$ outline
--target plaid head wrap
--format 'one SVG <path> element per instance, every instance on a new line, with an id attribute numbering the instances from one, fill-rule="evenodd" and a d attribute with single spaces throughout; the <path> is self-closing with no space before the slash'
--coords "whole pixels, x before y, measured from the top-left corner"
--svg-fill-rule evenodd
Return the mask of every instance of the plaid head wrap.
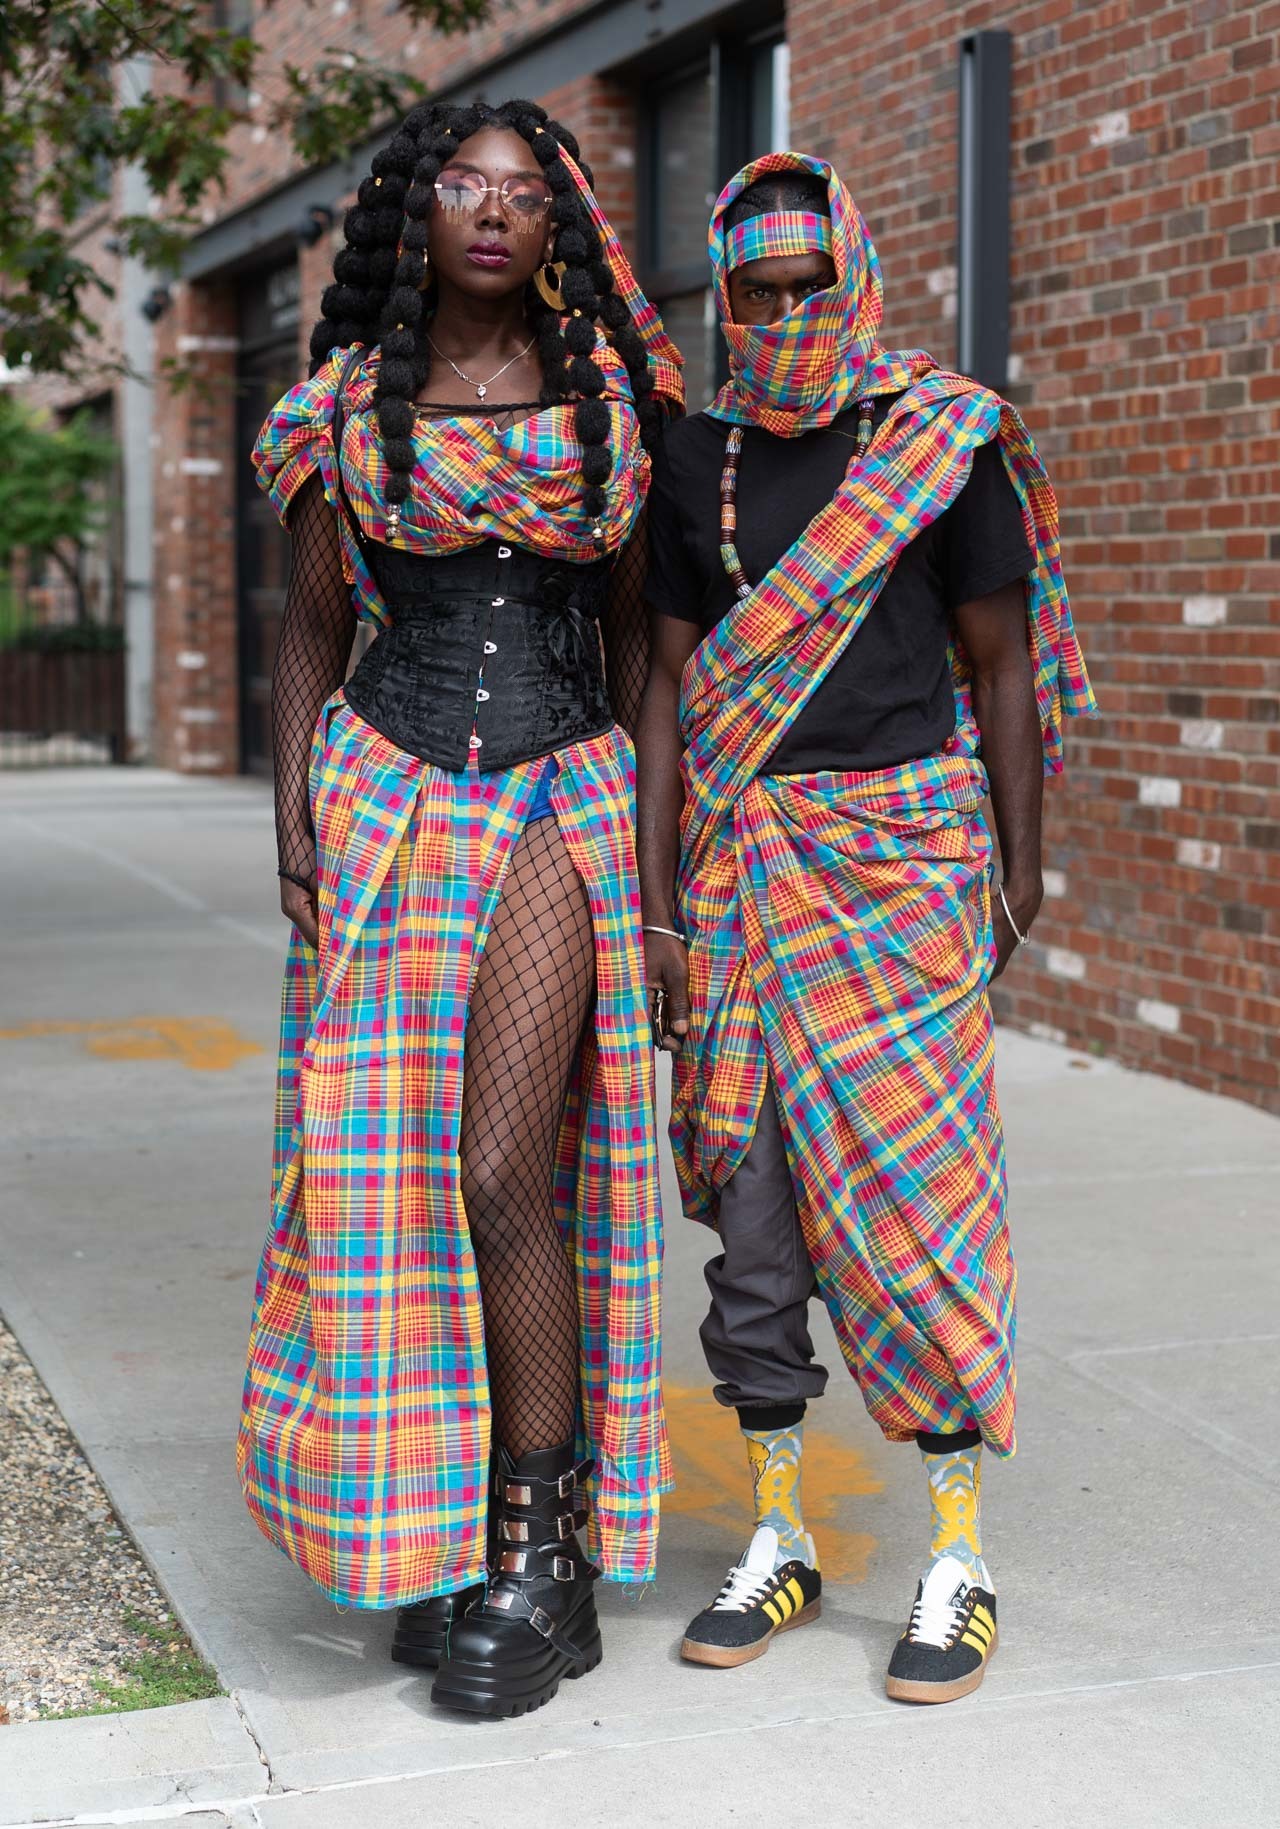
<path id="1" fill-rule="evenodd" d="M 717 200 L 709 229 L 709 247 L 722 331 L 728 345 L 731 378 L 707 410 L 715 417 L 735 423 L 757 424 L 783 437 L 830 424 L 862 392 L 891 391 L 885 386 L 866 387 L 868 366 L 882 354 L 876 336 L 882 313 L 882 284 L 877 254 L 850 193 L 828 162 L 797 152 L 772 152 L 750 163 L 731 180 Z M 728 290 L 729 272 L 753 259 L 813 251 L 830 252 L 836 268 L 836 284 L 810 297 L 795 311 L 773 325 L 738 325 L 732 321 Z M 782 173 L 804 173 L 822 178 L 828 187 L 830 220 L 805 212 L 778 212 L 726 229 L 724 219 L 734 199 L 759 179 Z"/>

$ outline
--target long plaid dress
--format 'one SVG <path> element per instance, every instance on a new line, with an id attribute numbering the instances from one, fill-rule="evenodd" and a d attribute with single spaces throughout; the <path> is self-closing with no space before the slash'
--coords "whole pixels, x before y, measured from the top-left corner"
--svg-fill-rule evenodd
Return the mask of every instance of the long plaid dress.
<path id="1" fill-rule="evenodd" d="M 546 763 L 541 759 L 482 776 L 474 768 L 454 775 L 408 755 L 363 722 L 338 693 L 323 710 L 312 751 L 311 794 L 318 853 L 319 955 L 292 935 L 284 985 L 271 1220 L 256 1290 L 237 1457 L 246 1500 L 261 1529 L 336 1601 L 381 1609 L 461 1588 L 484 1577 L 490 1417 L 479 1285 L 461 1197 L 458 1155 L 465 1032 L 472 986 L 510 858 Z M 598 994 L 561 1124 L 556 1209 L 575 1273 L 580 1321 L 580 1449 L 595 1458 L 588 1548 L 610 1578 L 633 1583 L 653 1576 L 659 1493 L 670 1484 L 659 1362 L 660 1204 L 634 841 L 634 770 L 630 741 L 620 729 L 559 750 L 551 800 L 562 838 L 589 896 Z M 498 532 L 565 557 L 596 557 L 581 505 L 580 456 L 561 408 L 502 433 L 433 426 L 440 463 L 404 510 L 402 545 L 447 551 Z M 329 433 L 344 351 L 284 397 L 264 428 L 254 459 L 280 516 L 316 468 L 336 505 L 336 456 Z M 353 382 L 342 459 L 349 495 L 371 538 L 381 531 L 381 461 L 367 415 L 377 368 L 373 358 Z M 634 445 L 611 497 L 613 544 L 625 539 L 643 498 L 648 462 Z M 381 622 L 386 611 L 344 522 L 344 559 L 362 617 Z M 518 479 L 532 465 L 539 471 L 541 514 Z M 602 348 L 616 401 L 622 365 Z"/>
<path id="2" fill-rule="evenodd" d="M 1048 773 L 1061 769 L 1063 716 L 1095 708 L 1060 574 L 1055 498 L 1015 410 L 966 379 L 939 372 L 928 357 L 879 354 L 863 373 L 864 392 L 904 392 L 867 453 L 790 551 L 699 645 L 686 670 L 682 694 L 685 800 L 678 910 L 690 943 L 692 1031 L 677 1061 L 672 1134 L 686 1211 L 713 1224 L 722 1189 L 748 1152 L 770 1076 L 776 1090 L 804 1235 L 842 1350 L 872 1415 L 890 1440 L 977 1425 L 997 1454 L 1014 1452 L 1014 1269 L 1007 1235 L 1003 1140 L 993 1080 L 993 1040 L 987 985 L 994 958 L 990 912 L 990 840 L 979 811 L 986 792 L 965 655 L 953 649 L 957 731 L 939 755 L 886 770 L 769 777 L 758 772 L 789 722 L 836 661 L 873 605 L 896 555 L 957 496 L 978 445 L 997 439 L 1039 560 L 1028 586 L 1028 635 Z"/>

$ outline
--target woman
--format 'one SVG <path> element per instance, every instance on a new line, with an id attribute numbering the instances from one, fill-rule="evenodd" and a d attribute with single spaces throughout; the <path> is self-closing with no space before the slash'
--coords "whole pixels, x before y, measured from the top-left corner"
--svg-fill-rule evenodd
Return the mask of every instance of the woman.
<path id="1" fill-rule="evenodd" d="M 361 184 L 312 341 L 313 371 L 270 415 L 254 453 L 259 479 L 293 535 L 294 560 L 272 692 L 282 907 L 293 923 L 285 989 L 273 1219 L 257 1288 L 240 1443 L 241 1481 L 259 1526 L 332 1596 L 355 1607 L 400 1606 L 393 1656 L 438 1668 L 432 1697 L 482 1714 L 521 1714 L 600 1661 L 593 1577 L 643 1582 L 652 1572 L 658 1494 L 669 1479 L 658 1363 L 659 1202 L 632 828 L 632 754 L 605 685 L 600 622 L 614 689 L 642 684 L 635 629 L 610 569 L 636 527 L 649 477 L 645 443 L 680 392 L 678 360 L 593 197 L 572 136 L 532 103 L 415 109 Z M 381 630 L 343 687 L 357 613 Z M 589 1511 L 594 1569 L 575 1537 Z"/>
<path id="2" fill-rule="evenodd" d="M 951 1701 L 979 1685 L 995 1640 L 996 1599 L 980 1536 L 981 1451 L 1014 1452 L 1014 1296 L 988 984 L 1026 938 L 1041 901 L 1041 778 L 1061 768 L 1063 717 L 1094 706 L 1059 568 L 1056 500 L 1024 426 L 1008 404 L 919 351 L 886 351 L 877 339 L 883 293 L 876 253 L 848 190 L 825 160 L 780 151 L 746 166 L 719 197 L 709 243 L 731 378 L 709 409 L 670 428 L 650 495 L 650 598 L 661 615 L 639 732 L 641 867 L 651 980 L 666 1002 L 676 1064 L 672 1139 L 687 1212 L 718 1227 L 722 1253 L 706 1267 L 712 1303 L 701 1333 L 720 1402 L 737 1408 L 755 1495 L 755 1529 L 743 1559 L 685 1633 L 682 1656 L 701 1665 L 732 1666 L 763 1654 L 775 1632 L 817 1616 L 822 1581 L 801 1505 L 803 1415 L 825 1386 L 805 1318 L 816 1283 L 868 1410 L 887 1438 L 920 1448 L 931 1522 L 914 1604 L 886 1675 L 889 1695 L 917 1702 Z M 1003 874 L 994 884 L 982 807 L 989 792 Z"/>

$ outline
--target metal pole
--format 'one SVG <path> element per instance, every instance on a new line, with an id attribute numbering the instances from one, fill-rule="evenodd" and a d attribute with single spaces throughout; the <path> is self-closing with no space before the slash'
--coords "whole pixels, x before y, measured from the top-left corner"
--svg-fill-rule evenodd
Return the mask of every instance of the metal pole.
<path id="1" fill-rule="evenodd" d="M 961 39 L 959 77 L 959 178 L 957 316 L 958 370 L 1000 392 L 1007 386 L 1009 345 L 1010 155 L 1011 34 L 1006 31 L 980 31 Z"/>

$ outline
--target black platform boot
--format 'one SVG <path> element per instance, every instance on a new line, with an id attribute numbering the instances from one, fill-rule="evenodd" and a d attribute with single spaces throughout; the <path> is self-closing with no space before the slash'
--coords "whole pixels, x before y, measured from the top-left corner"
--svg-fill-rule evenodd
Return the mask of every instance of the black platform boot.
<path id="1" fill-rule="evenodd" d="M 516 1462 L 499 1449 L 495 1489 L 497 1540 L 489 1586 L 483 1601 L 452 1625 L 430 1696 L 436 1704 L 502 1718 L 527 1713 L 553 1698 L 564 1676 L 579 1677 L 600 1663 L 602 1648 L 592 1585 L 599 1571 L 585 1559 L 575 1535 L 588 1516 L 576 1487 L 591 1472 L 592 1462 L 575 1463 L 573 1441 L 560 1447 L 526 1454 Z"/>
<path id="2" fill-rule="evenodd" d="M 392 1660 L 432 1670 L 438 1666 L 444 1653 L 448 1631 L 455 1622 L 466 1615 L 484 1597 L 485 1585 L 480 1583 L 454 1593 L 439 1595 L 398 1609 L 391 1651 Z"/>
<path id="3" fill-rule="evenodd" d="M 444 1653 L 448 1631 L 455 1622 L 465 1616 L 484 1596 L 486 1584 L 483 1580 L 453 1593 L 439 1595 L 398 1608 L 391 1652 L 392 1660 L 428 1670 L 437 1668 Z M 490 1504 L 486 1527 L 486 1566 L 492 1565 L 496 1538 L 496 1508 Z M 487 1488 L 492 1494 L 493 1482 L 491 1460 Z"/>

